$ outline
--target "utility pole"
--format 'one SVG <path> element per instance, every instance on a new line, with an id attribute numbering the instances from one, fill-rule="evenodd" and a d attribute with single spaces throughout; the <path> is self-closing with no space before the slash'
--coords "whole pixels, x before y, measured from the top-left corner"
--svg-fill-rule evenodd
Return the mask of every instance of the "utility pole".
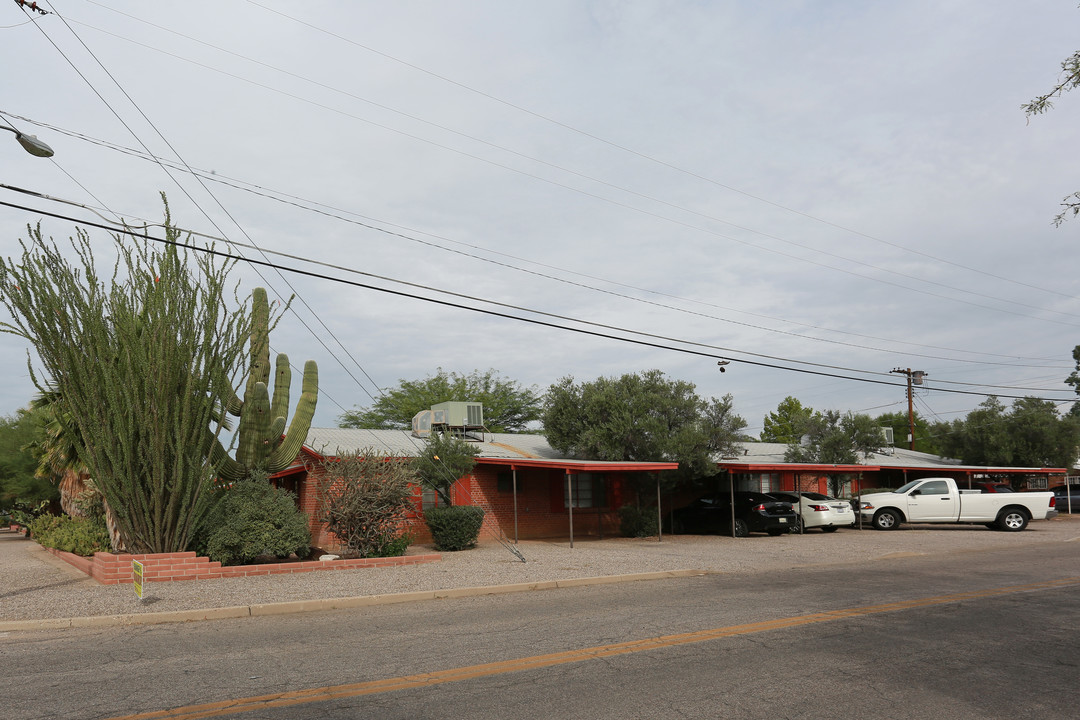
<path id="1" fill-rule="evenodd" d="M 923 371 L 914 371 L 909 368 L 897 368 L 889 372 L 906 375 L 907 381 L 907 391 L 909 430 L 908 440 L 909 442 L 909 449 L 914 450 L 914 423 L 913 400 L 913 384 L 922 386 L 923 380 L 928 374 Z"/>

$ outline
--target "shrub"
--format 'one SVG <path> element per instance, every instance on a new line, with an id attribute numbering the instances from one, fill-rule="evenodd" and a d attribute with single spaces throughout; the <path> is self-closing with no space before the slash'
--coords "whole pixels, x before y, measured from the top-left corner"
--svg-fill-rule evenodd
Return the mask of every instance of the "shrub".
<path id="1" fill-rule="evenodd" d="M 620 526 L 620 532 L 623 537 L 649 537 L 658 535 L 658 521 L 656 508 L 643 508 L 624 504 L 618 511 Z"/>
<path id="2" fill-rule="evenodd" d="M 86 557 L 92 556 L 96 552 L 110 550 L 110 541 L 108 531 L 103 518 L 76 518 L 65 516 L 42 515 L 31 523 L 32 536 L 42 545 Z"/>
<path id="3" fill-rule="evenodd" d="M 347 454 L 319 463 L 320 487 L 319 519 L 337 536 L 347 549 L 346 554 L 361 557 L 385 557 L 403 555 L 412 538 L 401 531 L 408 514 L 413 509 L 413 492 L 410 482 L 415 479 L 414 463 L 408 457 L 387 457 L 385 452 L 367 450 Z"/>
<path id="4" fill-rule="evenodd" d="M 370 554 L 368 557 L 394 557 L 401 556 L 405 554 L 409 545 L 412 543 L 413 539 L 411 535 L 407 533 L 402 533 L 392 538 L 383 545 Z"/>
<path id="5" fill-rule="evenodd" d="M 443 551 L 457 551 L 475 546 L 479 535 L 485 513 L 482 508 L 474 506 L 451 506 L 430 508 L 424 512 L 426 523 L 431 533 L 436 549 Z"/>
<path id="6" fill-rule="evenodd" d="M 301 557 L 307 555 L 311 540 L 307 517 L 295 507 L 294 494 L 271 486 L 263 476 L 253 475 L 252 479 L 238 482 L 229 487 L 219 490 L 196 545 L 198 552 L 225 565 L 246 564 L 263 554 L 283 558 L 295 553 Z"/>
<path id="7" fill-rule="evenodd" d="M 47 545 L 43 540 L 64 521 L 63 517 L 46 513 L 32 517 L 27 518 L 23 525 L 30 531 L 32 537 L 38 540 L 40 544 L 52 547 L 51 545 Z"/>

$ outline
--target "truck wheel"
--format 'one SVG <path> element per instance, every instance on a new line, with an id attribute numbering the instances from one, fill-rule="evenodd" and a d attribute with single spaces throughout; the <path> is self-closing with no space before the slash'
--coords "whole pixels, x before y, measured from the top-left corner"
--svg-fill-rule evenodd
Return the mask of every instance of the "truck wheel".
<path id="1" fill-rule="evenodd" d="M 874 515 L 872 523 L 876 530 L 892 530 L 897 528 L 901 524 L 901 519 L 896 511 L 890 509 L 886 509 L 880 511 Z"/>
<path id="2" fill-rule="evenodd" d="M 749 529 L 745 520 L 741 519 L 736 519 L 734 522 L 734 533 L 735 537 L 743 538 L 749 536 Z"/>
<path id="3" fill-rule="evenodd" d="M 1009 508 L 1002 511 L 998 518 L 997 523 L 998 527 L 1004 531 L 1015 532 L 1023 530 L 1027 526 L 1029 519 L 1026 513 L 1022 510 L 1015 508 Z"/>

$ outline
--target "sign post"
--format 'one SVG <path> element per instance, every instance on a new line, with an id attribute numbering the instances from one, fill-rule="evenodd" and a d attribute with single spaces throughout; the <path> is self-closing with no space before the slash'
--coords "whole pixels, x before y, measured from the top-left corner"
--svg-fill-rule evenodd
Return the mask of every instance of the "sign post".
<path id="1" fill-rule="evenodd" d="M 144 568 L 142 563 L 136 560 L 132 560 L 132 568 L 133 584 L 136 595 L 141 602 L 143 599 Z"/>

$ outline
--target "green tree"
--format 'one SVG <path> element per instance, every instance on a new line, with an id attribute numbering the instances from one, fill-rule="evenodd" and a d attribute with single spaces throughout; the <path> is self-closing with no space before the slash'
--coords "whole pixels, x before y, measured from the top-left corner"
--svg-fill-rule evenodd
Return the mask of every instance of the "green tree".
<path id="1" fill-rule="evenodd" d="M 797 441 L 790 444 L 785 454 L 785 461 L 792 462 L 827 464 L 854 464 L 871 453 L 878 451 L 884 443 L 878 423 L 868 415 L 848 413 L 843 414 L 833 409 L 822 413 L 815 413 L 806 432 L 807 443 Z"/>
<path id="2" fill-rule="evenodd" d="M 37 474 L 38 460 L 31 448 L 45 435 L 38 414 L 29 409 L 18 409 L 14 415 L 0 417 L 0 510 L 11 507 L 16 497 L 35 505 L 44 500 L 58 499 L 57 487 L 47 478 Z"/>
<path id="3" fill-rule="evenodd" d="M 1012 464 L 1023 467 L 1060 467 L 1071 468 L 1076 462 L 1080 445 L 1080 419 L 1070 415 L 1062 417 L 1053 402 L 1032 397 L 1015 399 L 1008 415 L 1008 429 L 1012 446 Z"/>
<path id="4" fill-rule="evenodd" d="M 468 443 L 447 433 L 433 433 L 426 440 L 424 447 L 415 463 L 415 472 L 421 483 L 437 492 L 444 506 L 453 506 L 451 487 L 456 481 L 471 472 L 476 463 L 477 449 Z"/>
<path id="5" fill-rule="evenodd" d="M 1080 50 L 1062 60 L 1059 81 L 1049 92 L 1021 106 L 1028 118 L 1032 116 L 1048 112 L 1053 106 L 1052 100 L 1080 86 Z M 1075 216 L 1080 213 L 1080 192 L 1075 192 L 1064 197 L 1061 204 L 1064 209 L 1054 219 L 1054 224 L 1059 227 L 1070 215 Z"/>
<path id="6" fill-rule="evenodd" d="M 761 442 L 792 443 L 797 443 L 807 431 L 815 413 L 812 408 L 803 406 L 800 401 L 792 396 L 788 396 L 778 404 L 777 410 L 766 415 L 763 422 L 763 429 L 760 435 Z"/>
<path id="7" fill-rule="evenodd" d="M 965 464 L 1007 466 L 1012 463 L 1013 451 L 1007 420 L 1007 409 L 997 397 L 991 395 L 964 418 L 953 420 L 949 425 L 948 432 L 943 439 L 943 450 L 947 456 L 958 459 Z"/>
<path id="8" fill-rule="evenodd" d="M 881 449 L 884 439 L 877 421 L 867 415 L 850 413 L 842 414 L 838 411 L 830 410 L 823 413 L 815 413 L 808 426 L 804 443 L 801 439 L 789 444 L 784 456 L 787 462 L 844 465 L 858 464 L 859 460 Z M 835 495 L 841 494 L 846 474 L 839 473 L 829 476 L 830 492 Z"/>
<path id="9" fill-rule="evenodd" d="M 559 452 L 586 459 L 679 462 L 679 476 L 685 479 L 706 477 L 717 473 L 717 455 L 736 453 L 738 443 L 746 438 L 741 432 L 747 422 L 734 412 L 732 395 L 706 401 L 698 396 L 692 383 L 669 379 L 658 369 L 614 378 L 601 377 L 591 382 L 575 383 L 573 377 L 564 377 L 549 388 L 546 398 L 543 422 L 548 442 Z"/>
<path id="10" fill-rule="evenodd" d="M 1031 397 L 1016 399 L 1009 410 L 995 397 L 990 397 L 964 418 L 951 423 L 946 439 L 946 448 L 949 455 L 972 465 L 1031 467 L 1071 467 L 1075 464 L 1080 443 L 1080 418 L 1070 413 L 1063 417 L 1052 402 Z"/>
<path id="11" fill-rule="evenodd" d="M 99 276 L 89 236 L 81 229 L 71 241 L 72 261 L 54 242 L 43 239 L 40 228 L 31 228 L 20 259 L 0 262 L 0 299 L 14 319 L 0 328 L 32 342 L 48 376 L 43 383 L 30 371 L 41 392 L 56 390 L 65 412 L 77 427 L 77 451 L 114 514 L 124 544 L 132 553 L 185 551 L 207 511 L 211 484 L 216 470 L 208 455 L 207 428 L 221 431 L 220 411 L 242 366 L 244 341 L 252 323 L 244 307 L 231 311 L 226 305 L 228 263 L 219 264 L 212 255 L 179 251 L 180 233 L 173 228 L 166 204 L 164 250 L 114 237 L 117 256 L 110 279 Z"/>
<path id="12" fill-rule="evenodd" d="M 413 416 L 442 402 L 458 401 L 479 402 L 483 404 L 485 426 L 492 432 L 523 432 L 529 424 L 540 419 L 542 399 L 533 388 L 523 387 L 516 381 L 502 377 L 493 369 L 483 373 L 475 370 L 471 374 L 449 373 L 439 368 L 435 375 L 419 380 L 399 380 L 399 387 L 384 390 L 371 406 L 345 412 L 339 418 L 339 426 L 345 428 L 378 429 L 410 429 Z"/>
<path id="13" fill-rule="evenodd" d="M 909 417 L 906 411 L 880 414 L 875 421 L 879 427 L 888 427 L 893 429 L 895 446 L 904 448 L 908 447 L 907 437 L 910 431 Z M 930 424 L 915 411 L 913 417 L 915 432 L 914 451 L 936 454 L 940 454 L 940 446 Z"/>

